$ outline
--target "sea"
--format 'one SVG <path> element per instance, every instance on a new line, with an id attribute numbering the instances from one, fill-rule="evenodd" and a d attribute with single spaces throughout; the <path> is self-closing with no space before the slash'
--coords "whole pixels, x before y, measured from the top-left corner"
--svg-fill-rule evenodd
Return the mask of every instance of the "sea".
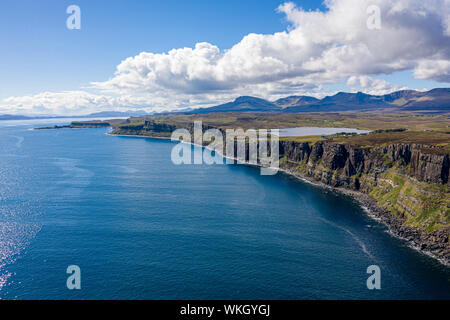
<path id="1" fill-rule="evenodd" d="M 300 180 L 281 172 L 273 176 L 261 175 L 259 168 L 238 164 L 209 164 L 176 165 L 171 160 L 171 153 L 177 142 L 162 140 L 108 135 L 109 129 L 82 129 L 32 130 L 41 126 L 68 124 L 72 119 L 0 121 L 0 299 L 309 299 L 450 299 L 450 268 L 411 247 L 405 242 L 390 235 L 385 227 L 371 218 L 359 204 L 348 196 Z M 71 275 L 69 266 L 79 266 L 79 289 L 70 289 L 67 283 Z M 374 266 L 379 267 L 379 289 L 367 285 Z"/>

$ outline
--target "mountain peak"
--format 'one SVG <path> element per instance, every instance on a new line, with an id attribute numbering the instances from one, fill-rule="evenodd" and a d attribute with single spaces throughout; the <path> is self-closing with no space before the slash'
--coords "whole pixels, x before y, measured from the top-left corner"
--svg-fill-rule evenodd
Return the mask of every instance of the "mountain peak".
<path id="1" fill-rule="evenodd" d="M 259 98 L 251 96 L 240 96 L 233 101 L 236 103 L 237 103 L 256 102 L 254 101 L 258 102 L 263 101 L 267 102 L 266 100 Z"/>
<path id="2" fill-rule="evenodd" d="M 195 110 L 191 113 L 228 112 L 330 112 L 353 111 L 351 112 L 382 110 L 409 111 L 418 110 L 425 111 L 430 110 L 436 112 L 448 112 L 450 109 L 450 88 L 437 88 L 427 92 L 423 92 L 412 90 L 402 90 L 390 93 L 382 96 L 372 95 L 362 92 L 351 93 L 345 92 L 339 92 L 332 96 L 328 96 L 322 99 L 318 99 L 310 96 L 291 96 L 279 99 L 273 102 L 268 101 L 260 98 L 249 96 L 241 96 L 237 98 L 232 102 L 213 107 L 200 110 Z"/>

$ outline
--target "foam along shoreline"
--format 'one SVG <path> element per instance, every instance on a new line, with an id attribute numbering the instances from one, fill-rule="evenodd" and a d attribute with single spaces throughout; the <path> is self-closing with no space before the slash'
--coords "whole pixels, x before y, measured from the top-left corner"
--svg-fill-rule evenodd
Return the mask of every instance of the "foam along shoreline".
<path id="1" fill-rule="evenodd" d="M 444 260 L 435 255 L 431 252 L 423 249 L 416 243 L 412 240 L 407 239 L 399 235 L 399 233 L 394 224 L 389 223 L 390 219 L 386 218 L 393 214 L 378 205 L 374 199 L 367 195 L 360 192 L 339 187 L 333 187 L 296 172 L 294 172 L 286 168 L 280 168 L 272 168 L 297 179 L 303 182 L 311 184 L 317 187 L 324 188 L 350 197 L 357 202 L 363 211 L 373 220 L 384 225 L 387 229 L 387 233 L 392 236 L 405 242 L 408 247 L 436 260 L 445 266 L 450 267 L 450 262 Z M 142 138 L 165 140 L 176 142 L 177 141 L 212 150 L 205 146 L 201 146 L 197 144 L 185 142 L 178 140 L 173 140 L 168 137 L 160 137 L 137 135 L 133 135 L 113 134 L 112 131 L 107 133 L 109 135 L 116 136 Z M 233 159 L 239 164 L 256 167 L 263 167 L 259 164 L 250 164 L 239 160 L 235 158 L 225 156 L 218 151 L 219 155 L 227 159 Z"/>

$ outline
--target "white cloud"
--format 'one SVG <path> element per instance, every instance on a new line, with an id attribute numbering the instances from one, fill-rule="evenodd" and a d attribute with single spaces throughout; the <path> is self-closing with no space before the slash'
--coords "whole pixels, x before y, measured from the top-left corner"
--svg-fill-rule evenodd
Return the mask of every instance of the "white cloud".
<path id="1" fill-rule="evenodd" d="M 157 93 L 162 90 L 170 90 L 176 93 L 191 94 L 232 90 L 243 86 L 270 83 L 278 84 L 282 81 L 290 80 L 299 83 L 321 83 L 336 82 L 350 76 L 377 75 L 412 69 L 416 71 L 418 77 L 440 81 L 445 78 L 441 74 L 424 70 L 424 59 L 440 60 L 446 63 L 450 62 L 450 39 L 448 29 L 448 12 L 450 12 L 450 0 L 401 0 L 397 1 L 379 0 L 329 0 L 324 2 L 328 8 L 327 12 L 301 10 L 292 3 L 285 3 L 278 8 L 286 17 L 291 24 L 290 30 L 269 35 L 249 34 L 229 50 L 221 51 L 218 47 L 208 43 L 199 43 L 193 48 L 174 49 L 167 53 L 157 54 L 144 52 L 134 57 L 130 57 L 117 66 L 117 70 L 114 77 L 104 82 L 93 82 L 94 86 L 108 91 L 121 93 L 138 92 Z M 369 30 L 366 25 L 368 17 L 366 10 L 369 5 L 375 5 L 380 7 L 382 21 L 380 30 Z M 448 77 L 448 67 L 444 72 Z"/>
<path id="2" fill-rule="evenodd" d="M 367 76 L 353 76 L 348 78 L 346 84 L 351 87 L 350 91 L 355 92 L 360 91 L 368 94 L 377 95 L 382 95 L 390 93 L 394 91 L 409 89 L 407 87 L 403 86 L 394 85 L 387 81 L 383 79 L 375 79 L 371 77 Z"/>
<path id="3" fill-rule="evenodd" d="M 35 95 L 12 97 L 6 98 L 0 106 L 0 113 L 8 114 L 41 115 L 83 115 L 89 113 L 110 110 L 127 110 L 132 109 L 136 106 L 148 107 L 146 99 L 129 96 L 114 97 L 110 96 L 92 94 L 84 91 L 66 91 L 64 92 L 43 92 Z"/>
<path id="4" fill-rule="evenodd" d="M 414 70 L 414 74 L 416 78 L 423 79 L 429 79 L 431 78 L 441 82 L 445 82 L 450 83 L 450 60 L 441 60 L 437 59 L 435 60 L 428 59 L 424 60 L 421 60 L 417 66 Z"/>
<path id="5" fill-rule="evenodd" d="M 55 104 L 61 111 L 86 105 L 102 107 L 110 105 L 119 107 L 140 97 L 138 101 L 154 107 L 170 109 L 186 106 L 198 106 L 219 103 L 241 94 L 272 98 L 293 94 L 308 94 L 319 95 L 318 90 L 325 84 L 342 82 L 348 79 L 368 91 L 381 93 L 396 87 L 372 77 L 412 69 L 416 78 L 450 82 L 450 0 L 325 0 L 326 11 L 306 11 L 289 2 L 279 6 L 278 11 L 284 14 L 290 25 L 287 31 L 270 34 L 249 34 L 230 49 L 224 51 L 212 44 L 204 42 L 197 43 L 194 48 L 184 48 L 174 49 L 166 53 L 154 53 L 144 52 L 123 61 L 117 66 L 115 74 L 109 80 L 92 82 L 93 88 L 103 91 L 103 95 L 74 97 L 76 101 L 69 105 Z M 52 100 L 46 101 L 41 97 L 10 98 L 9 102 L 17 106 L 52 108 Z M 381 29 L 372 31 L 367 26 L 367 8 L 372 5 L 379 6 L 381 14 Z M 62 95 L 52 94 L 53 99 L 67 100 L 71 95 L 64 92 Z M 125 96 L 122 101 L 104 95 L 109 93 Z M 25 98 L 37 99 L 31 102 Z"/>

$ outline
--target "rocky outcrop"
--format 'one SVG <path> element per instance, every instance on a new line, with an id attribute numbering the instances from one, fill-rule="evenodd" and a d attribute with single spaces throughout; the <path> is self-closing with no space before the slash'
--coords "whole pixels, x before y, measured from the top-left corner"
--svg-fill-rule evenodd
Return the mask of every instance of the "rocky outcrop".
<path id="1" fill-rule="evenodd" d="M 164 123 L 160 123 L 152 121 L 145 121 L 143 127 L 143 129 L 147 131 L 159 132 L 163 132 L 172 133 L 175 129 L 176 131 L 176 127 L 175 125 L 171 125 Z"/>
<path id="2" fill-rule="evenodd" d="M 293 141 L 285 141 L 280 144 L 280 153 L 286 155 L 286 157 L 293 161 L 299 162 L 300 161 L 304 161 L 308 159 L 312 151 L 312 149 L 309 144 L 310 143 L 300 143 Z M 320 157 L 322 153 L 323 152 L 320 152 Z"/>
<path id="3" fill-rule="evenodd" d="M 57 125 L 46 127 L 35 128 L 35 130 L 58 129 L 71 129 L 92 128 L 106 128 L 111 127 L 111 123 L 106 121 L 75 121 L 71 123 L 72 124 L 59 126 Z"/>
<path id="4" fill-rule="evenodd" d="M 304 142 L 280 141 L 281 166 L 292 174 L 323 183 L 330 186 L 352 191 L 367 206 L 388 226 L 394 234 L 409 241 L 422 250 L 430 253 L 450 264 L 450 245 L 449 241 L 450 229 L 449 155 L 446 150 L 435 146 L 399 143 L 385 146 L 364 148 L 327 141 L 321 141 L 312 145 Z"/>
<path id="5" fill-rule="evenodd" d="M 349 178 L 358 174 L 375 174 L 383 172 L 393 167 L 394 165 L 402 169 L 412 177 L 420 181 L 436 184 L 447 184 L 449 181 L 450 160 L 449 155 L 442 152 L 443 150 L 434 146 L 430 146 L 410 144 L 395 144 L 387 146 L 372 148 L 358 148 L 353 146 L 321 141 L 316 143 L 311 146 L 306 142 L 301 143 L 293 141 L 282 141 L 280 144 L 280 156 L 285 157 L 288 161 L 295 162 L 305 161 L 312 169 L 320 165 L 329 170 L 343 170 L 340 174 L 344 177 Z"/>
<path id="6" fill-rule="evenodd" d="M 436 154 L 424 153 L 422 150 L 424 149 L 414 149 L 411 153 L 411 163 L 410 174 L 418 179 L 418 180 L 436 184 L 444 184 L 449 182 L 449 173 L 450 163 L 448 154 Z"/>

